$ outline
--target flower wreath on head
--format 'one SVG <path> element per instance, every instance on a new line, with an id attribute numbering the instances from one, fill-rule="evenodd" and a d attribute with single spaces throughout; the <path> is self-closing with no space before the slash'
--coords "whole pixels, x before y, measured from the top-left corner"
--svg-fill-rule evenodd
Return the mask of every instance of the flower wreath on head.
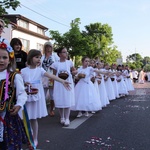
<path id="1" fill-rule="evenodd" d="M 10 58 L 12 58 L 13 60 L 14 56 L 14 52 L 11 46 L 10 46 L 3 42 L 0 43 L 0 48 L 2 49 L 6 49 L 9 53 Z"/>

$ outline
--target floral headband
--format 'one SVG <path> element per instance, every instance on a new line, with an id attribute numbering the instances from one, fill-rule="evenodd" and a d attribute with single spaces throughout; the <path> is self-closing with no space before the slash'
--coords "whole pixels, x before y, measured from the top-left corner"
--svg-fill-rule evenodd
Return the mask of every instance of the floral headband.
<path id="1" fill-rule="evenodd" d="M 10 58 L 12 58 L 13 60 L 14 56 L 14 52 L 11 46 L 8 45 L 3 42 L 0 43 L 0 48 L 2 49 L 6 49 L 9 53 Z"/>

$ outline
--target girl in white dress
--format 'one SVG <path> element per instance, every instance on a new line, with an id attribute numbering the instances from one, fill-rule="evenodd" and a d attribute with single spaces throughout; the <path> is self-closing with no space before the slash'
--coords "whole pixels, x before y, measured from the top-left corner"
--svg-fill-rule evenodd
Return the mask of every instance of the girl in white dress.
<path id="1" fill-rule="evenodd" d="M 116 77 L 117 79 L 116 75 L 117 71 L 116 72 L 117 66 L 116 64 L 112 64 L 111 69 L 112 72 L 115 73 L 115 74 L 111 76 L 111 79 L 114 90 L 116 99 L 117 98 L 119 98 L 119 91 L 117 82 Z"/>
<path id="2" fill-rule="evenodd" d="M 123 66 L 119 65 L 117 67 L 117 75 L 116 73 L 117 77 L 116 79 L 118 84 L 118 89 L 120 97 L 127 95 L 128 95 L 128 93 L 126 85 L 124 79 L 123 75 L 124 77 L 124 75 L 122 71 L 122 67 Z"/>
<path id="3" fill-rule="evenodd" d="M 102 105 L 102 107 L 105 107 L 110 103 L 108 97 L 104 81 L 104 76 L 105 72 L 104 74 L 100 73 L 102 74 L 98 73 L 97 74 L 97 79 L 99 76 L 100 84 L 99 85 L 100 97 Z M 103 66 L 104 68 L 104 63 L 100 62 L 99 62 L 97 64 L 98 71 L 99 70 L 102 72 L 104 72 Z"/>
<path id="4" fill-rule="evenodd" d="M 25 68 L 21 70 L 21 74 L 23 78 L 25 85 L 27 85 L 29 88 L 31 85 L 31 89 L 28 90 L 31 90 L 32 88 L 36 88 L 38 92 L 36 93 L 38 94 L 30 94 L 28 95 L 28 99 L 26 105 L 27 110 L 33 133 L 33 137 L 35 146 L 37 146 L 38 142 L 38 123 L 37 118 L 41 118 L 46 116 L 48 115 L 46 106 L 45 97 L 44 91 L 42 83 L 42 77 L 47 76 L 45 77 L 51 78 L 58 81 L 68 89 L 70 88 L 69 84 L 70 83 L 55 76 L 56 75 L 49 74 L 41 67 L 39 67 L 40 63 L 41 56 L 41 52 L 38 50 L 33 49 L 31 50 L 30 50 L 27 57 L 27 61 L 28 67 Z"/>
<path id="5" fill-rule="evenodd" d="M 128 91 L 133 91 L 134 89 L 130 76 L 130 72 L 127 64 L 125 67 L 125 72 L 124 72 L 126 76 L 125 80 L 127 87 Z"/>
<path id="6" fill-rule="evenodd" d="M 77 118 L 82 116 L 82 111 L 86 111 L 85 116 L 89 116 L 88 111 L 96 111 L 101 110 L 101 105 L 100 100 L 97 93 L 96 88 L 95 89 L 94 85 L 91 80 L 91 75 L 93 74 L 94 70 L 95 69 L 91 67 L 87 67 L 89 66 L 89 58 L 87 57 L 83 57 L 82 60 L 82 65 L 79 69 L 78 67 L 78 74 L 77 76 L 78 78 L 84 75 L 84 78 L 80 78 L 80 79 L 76 85 L 75 88 L 75 106 L 71 108 L 73 109 L 71 110 L 79 111 Z"/>
<path id="7" fill-rule="evenodd" d="M 60 76 L 61 74 L 62 73 L 67 75 L 66 80 L 71 83 L 70 86 L 71 86 L 71 90 L 66 90 L 59 82 L 55 81 L 54 84 L 54 93 L 53 93 L 55 105 L 56 108 L 59 108 L 60 118 L 60 123 L 66 125 L 64 126 L 68 126 L 70 123 L 69 116 L 70 118 L 70 107 L 74 106 L 75 105 L 74 88 L 74 84 L 72 76 L 72 74 L 75 74 L 76 72 L 75 67 L 74 69 L 73 64 L 71 60 L 67 60 L 68 56 L 68 53 L 66 48 L 62 47 L 58 49 L 57 48 L 57 53 L 60 58 L 61 59 L 57 62 L 54 62 L 50 67 L 54 69 L 54 74 L 55 72 L 56 76 Z"/>
<path id="8" fill-rule="evenodd" d="M 115 100 L 116 98 L 114 88 L 110 77 L 114 74 L 110 71 L 110 67 L 109 64 L 105 64 L 105 68 L 104 66 L 105 70 L 106 71 L 103 71 L 108 73 L 108 75 L 105 75 L 107 80 L 105 80 L 105 84 L 107 93 L 108 94 L 108 98 L 111 102 L 111 100 Z"/>
<path id="9" fill-rule="evenodd" d="M 102 103 L 100 97 L 100 93 L 98 85 L 98 80 L 99 80 L 96 75 L 98 73 L 94 72 L 93 73 L 93 74 L 91 78 L 91 80 L 93 83 L 95 87 L 100 101 L 101 105 L 102 108 Z M 96 61 L 93 59 L 90 60 L 90 65 L 88 65 L 94 68 L 97 69 L 96 66 Z M 93 113 L 95 113 L 95 111 L 90 112 Z"/>

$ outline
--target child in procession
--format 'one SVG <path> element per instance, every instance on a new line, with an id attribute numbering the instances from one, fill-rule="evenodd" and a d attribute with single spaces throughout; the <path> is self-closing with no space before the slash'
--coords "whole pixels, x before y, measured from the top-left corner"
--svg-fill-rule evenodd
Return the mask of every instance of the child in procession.
<path id="1" fill-rule="evenodd" d="M 57 53 L 60 58 L 61 59 L 57 62 L 54 62 L 51 66 L 54 70 L 54 74 L 55 72 L 56 76 L 60 76 L 61 74 L 62 73 L 67 75 L 66 81 L 70 82 L 71 90 L 67 91 L 69 90 L 64 89 L 64 88 L 59 82 L 55 81 L 54 84 L 54 92 L 53 94 L 55 103 L 55 107 L 59 109 L 60 117 L 60 123 L 66 126 L 69 126 L 70 124 L 70 119 L 69 121 L 70 113 L 70 107 L 74 106 L 75 105 L 74 90 L 74 84 L 72 76 L 72 74 L 76 74 L 77 72 L 73 65 L 73 62 L 70 60 L 68 60 L 68 53 L 66 48 L 65 47 L 61 47 L 57 49 Z M 59 95 L 58 93 L 59 90 Z"/>
<path id="2" fill-rule="evenodd" d="M 27 142 L 27 138 L 22 120 L 18 114 L 19 111 L 24 105 L 27 100 L 27 96 L 24 85 L 21 75 L 16 72 L 15 63 L 14 51 L 13 51 L 12 47 L 11 47 L 3 41 L 1 41 L 0 44 L 0 92 L 1 90 L 0 99 L 0 150 L 20 150 L 22 146 L 22 143 Z"/>
<path id="3" fill-rule="evenodd" d="M 33 133 L 33 137 L 35 146 L 39 145 L 38 144 L 38 118 L 46 117 L 48 115 L 46 106 L 44 90 L 42 84 L 42 77 L 47 76 L 45 77 L 51 78 L 60 82 L 66 90 L 70 90 L 69 82 L 59 78 L 54 75 L 48 73 L 41 67 L 39 67 L 42 55 L 40 51 L 35 49 L 33 49 L 29 51 L 27 58 L 27 67 L 21 70 L 21 74 L 23 78 L 25 85 L 30 88 L 31 92 L 33 87 L 38 92 L 35 94 L 29 94 L 28 97 L 26 104 L 27 111 L 29 116 L 29 121 L 30 119 L 31 126 Z"/>

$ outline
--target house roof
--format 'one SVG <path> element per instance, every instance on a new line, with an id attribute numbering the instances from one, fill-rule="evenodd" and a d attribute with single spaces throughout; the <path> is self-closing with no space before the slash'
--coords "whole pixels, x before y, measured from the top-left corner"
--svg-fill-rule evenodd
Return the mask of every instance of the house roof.
<path id="1" fill-rule="evenodd" d="M 9 20 L 10 22 L 10 24 L 12 24 L 14 29 L 16 29 L 23 32 L 31 34 L 44 39 L 47 40 L 51 39 L 50 38 L 44 35 L 42 35 L 38 33 L 32 31 L 24 28 L 20 26 L 18 26 L 17 21 L 20 19 L 29 23 L 31 23 L 36 26 L 44 30 L 45 31 L 49 30 L 48 29 L 48 28 L 38 23 L 23 16 L 19 14 L 5 14 L 7 15 L 2 15 L 1 17 Z"/>
<path id="2" fill-rule="evenodd" d="M 19 20 L 20 19 L 33 24 L 36 25 L 36 26 L 41 28 L 45 30 L 48 30 L 48 28 L 38 23 L 23 16 L 19 14 L 7 14 L 3 15 L 0 17 L 8 19 L 13 23 L 17 24 L 17 20 Z"/>

